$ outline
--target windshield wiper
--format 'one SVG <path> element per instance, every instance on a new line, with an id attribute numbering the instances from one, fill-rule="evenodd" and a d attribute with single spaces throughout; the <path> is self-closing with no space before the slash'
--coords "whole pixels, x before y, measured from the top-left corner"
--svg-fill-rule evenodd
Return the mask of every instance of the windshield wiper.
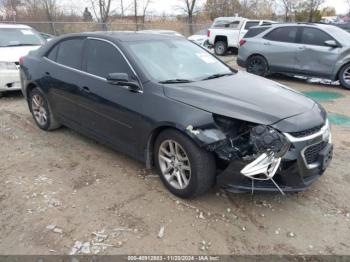
<path id="1" fill-rule="evenodd" d="M 227 76 L 233 75 L 233 73 L 222 73 L 220 74 L 214 74 L 203 79 L 204 80 L 208 80 L 222 77 Z"/>
<path id="2" fill-rule="evenodd" d="M 193 82 L 192 80 L 184 79 L 171 79 L 167 80 L 161 81 L 159 83 L 163 84 L 167 84 L 182 83 L 189 83 Z"/>

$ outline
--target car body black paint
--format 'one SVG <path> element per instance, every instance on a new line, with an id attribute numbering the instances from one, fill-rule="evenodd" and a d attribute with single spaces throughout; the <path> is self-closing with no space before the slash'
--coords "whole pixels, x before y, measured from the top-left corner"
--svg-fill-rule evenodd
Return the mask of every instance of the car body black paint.
<path id="1" fill-rule="evenodd" d="M 233 71 L 234 75 L 210 80 L 191 83 L 162 85 L 156 82 L 147 74 L 128 50 L 128 41 L 171 40 L 174 36 L 155 35 L 128 33 L 102 33 L 94 33 L 74 34 L 56 38 L 38 50 L 29 54 L 24 60 L 21 70 L 22 89 L 25 96 L 29 87 L 33 84 L 42 90 L 47 97 L 55 115 L 61 123 L 98 140 L 141 161 L 149 162 L 152 148 L 152 136 L 160 129 L 171 127 L 176 129 L 192 138 L 201 147 L 205 147 L 217 140 L 221 140 L 225 136 L 215 122 L 213 115 L 220 115 L 257 124 L 269 125 L 282 132 L 296 132 L 324 124 L 326 120 L 322 107 L 310 99 L 295 91 L 269 80 L 251 75 L 247 73 Z M 81 67 L 76 69 L 68 68 L 50 60 L 45 57 L 56 44 L 63 40 L 76 37 L 83 38 L 95 38 L 112 43 L 124 54 L 134 71 L 131 76 L 140 86 L 139 92 L 134 92 L 125 87 L 113 85 L 101 77 L 94 76 L 83 71 L 84 67 L 83 58 Z M 294 153 L 286 162 L 293 163 L 289 168 L 294 170 L 291 175 L 301 169 L 300 154 L 300 150 Z M 199 131 L 213 130 L 208 135 L 204 132 L 199 135 L 189 129 L 189 125 Z M 303 190 L 305 186 L 297 185 L 294 190 Z M 316 170 L 312 170 L 317 175 L 323 173 Z M 229 168 L 222 174 L 227 174 Z M 219 176 L 218 181 L 223 181 Z"/>

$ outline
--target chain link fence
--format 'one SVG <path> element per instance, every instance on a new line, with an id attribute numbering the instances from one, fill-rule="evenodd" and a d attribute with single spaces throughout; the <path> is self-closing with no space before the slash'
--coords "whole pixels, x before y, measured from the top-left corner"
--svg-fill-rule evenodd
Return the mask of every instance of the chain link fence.
<path id="1" fill-rule="evenodd" d="M 152 21 L 143 23 L 127 22 L 112 22 L 108 23 L 88 22 L 58 22 L 25 21 L 15 22 L 17 24 L 24 24 L 29 26 L 37 30 L 37 31 L 52 34 L 57 36 L 68 33 L 84 32 L 101 31 L 127 31 L 150 30 L 171 30 L 176 31 L 186 36 L 191 35 L 191 26 L 194 33 L 203 30 L 207 29 L 210 25 L 210 23 L 198 23 L 190 24 L 179 21 L 173 21 L 165 20 L 163 21 Z M 1 21 L 1 23 L 9 23 L 14 24 L 13 21 Z"/>

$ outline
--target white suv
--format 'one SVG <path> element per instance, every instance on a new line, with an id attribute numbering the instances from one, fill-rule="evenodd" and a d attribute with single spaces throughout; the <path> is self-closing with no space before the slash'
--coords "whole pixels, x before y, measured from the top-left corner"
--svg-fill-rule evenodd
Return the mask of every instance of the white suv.
<path id="1" fill-rule="evenodd" d="M 27 55 L 29 51 L 35 50 L 36 49 L 46 42 L 35 30 L 28 26 L 22 25 L 0 24 L 0 97 L 2 92 L 16 90 L 21 90 L 19 72 L 19 61 L 20 57 Z"/>

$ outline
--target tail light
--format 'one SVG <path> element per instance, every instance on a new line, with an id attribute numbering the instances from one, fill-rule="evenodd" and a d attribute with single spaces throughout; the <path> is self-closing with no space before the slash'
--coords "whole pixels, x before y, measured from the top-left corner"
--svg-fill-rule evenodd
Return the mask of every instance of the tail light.
<path id="1" fill-rule="evenodd" d="M 209 29 L 207 32 L 207 37 L 210 37 L 210 33 L 211 33 Z"/>
<path id="2" fill-rule="evenodd" d="M 246 42 L 246 40 L 242 39 L 241 39 L 239 43 L 240 46 L 243 46 Z"/>
<path id="3" fill-rule="evenodd" d="M 19 61 L 19 65 L 23 65 L 24 61 L 24 56 L 23 56 L 21 57 L 20 57 Z"/>

